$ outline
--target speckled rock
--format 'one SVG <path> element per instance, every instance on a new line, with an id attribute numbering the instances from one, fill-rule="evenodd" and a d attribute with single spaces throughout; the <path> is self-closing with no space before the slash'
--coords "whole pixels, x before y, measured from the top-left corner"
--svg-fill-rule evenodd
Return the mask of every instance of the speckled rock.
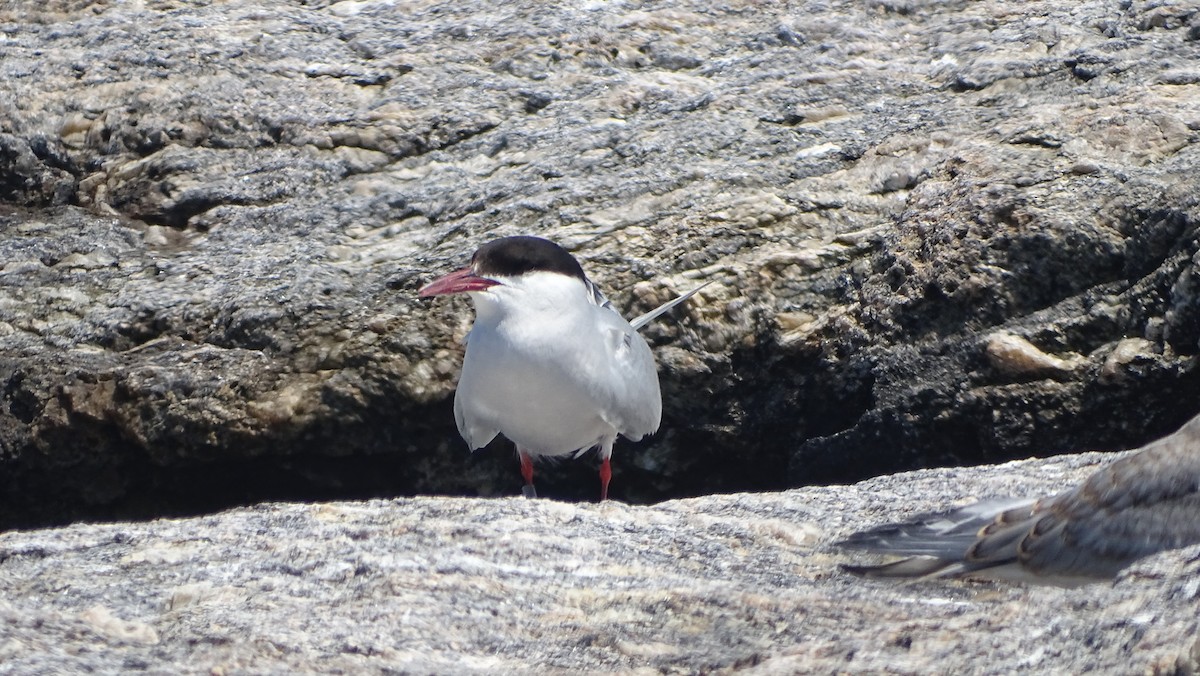
<path id="1" fill-rule="evenodd" d="M 0 10 L 0 527 L 119 516 L 194 513 L 264 499 L 440 493 L 514 495 L 520 484 L 511 450 L 500 444 L 470 456 L 454 430 L 449 404 L 470 314 L 467 302 L 420 303 L 414 290 L 499 234 L 538 233 L 567 245 L 628 315 L 706 279 L 713 282 L 684 309 L 646 331 L 662 363 L 664 431 L 639 445 L 618 444 L 612 494 L 627 501 L 852 480 L 885 471 L 1079 449 L 1129 447 L 1166 433 L 1196 413 L 1200 332 L 1198 207 L 1200 103 L 1191 73 L 1200 57 L 1196 13 L 1183 4 L 1151 2 L 879 2 L 543 4 L 347 2 L 81 3 L 53 0 Z M 1071 368 L 1017 373 L 988 360 L 986 335 L 1013 335 L 1046 355 L 1071 356 Z M 571 500 L 596 496 L 595 476 L 586 463 L 563 463 L 542 471 L 541 492 Z"/>
<path id="2" fill-rule="evenodd" d="M 828 543 L 866 525 L 973 497 L 1046 493 L 1078 480 L 1107 457 L 1090 454 L 992 467 L 930 471 L 875 479 L 862 484 L 758 494 L 719 495 L 646 506 L 572 504 L 542 500 L 419 498 L 314 504 L 268 504 L 197 518 L 0 533 L 0 671 L 12 674 L 65 673 L 703 673 L 1192 673 L 1200 664 L 1200 548 L 1168 552 L 1134 565 L 1113 582 L 1063 589 L 946 582 L 899 585 L 850 577 L 837 570 L 849 555 L 830 549 Z"/>

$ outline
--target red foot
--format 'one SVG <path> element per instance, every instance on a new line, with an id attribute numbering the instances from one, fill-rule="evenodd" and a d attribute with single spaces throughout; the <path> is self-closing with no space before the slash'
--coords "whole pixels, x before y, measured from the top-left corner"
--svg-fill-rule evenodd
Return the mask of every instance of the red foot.
<path id="1" fill-rule="evenodd" d="M 604 458 L 599 471 L 601 483 L 601 501 L 605 501 L 607 498 L 608 487 L 611 477 L 611 466 L 609 458 Z"/>
<path id="2" fill-rule="evenodd" d="M 527 486 L 533 486 L 533 466 L 531 457 L 526 451 L 518 448 L 521 466 L 521 472 Z"/>

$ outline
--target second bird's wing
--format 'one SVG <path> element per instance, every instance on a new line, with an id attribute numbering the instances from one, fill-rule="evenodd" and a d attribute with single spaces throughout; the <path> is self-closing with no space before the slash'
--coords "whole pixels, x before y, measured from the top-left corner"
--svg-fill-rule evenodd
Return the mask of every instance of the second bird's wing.
<path id="1" fill-rule="evenodd" d="M 846 567 L 853 572 L 882 577 L 963 576 L 970 575 L 1069 584 L 1109 578 L 1137 559 L 1160 551 L 1200 543 L 1200 415 L 1175 433 L 1100 469 L 1077 487 L 1036 502 L 981 503 L 943 514 L 924 517 L 911 523 L 886 526 L 850 536 L 839 545 L 912 557 L 888 565 Z"/>

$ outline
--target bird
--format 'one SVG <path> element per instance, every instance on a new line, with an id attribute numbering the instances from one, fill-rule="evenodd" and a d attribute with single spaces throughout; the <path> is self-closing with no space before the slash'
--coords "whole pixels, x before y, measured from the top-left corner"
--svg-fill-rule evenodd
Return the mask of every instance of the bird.
<path id="1" fill-rule="evenodd" d="M 600 458 L 601 501 L 606 501 L 611 474 L 611 454 L 618 434 L 635 441 L 658 430 L 663 406 L 654 354 L 637 330 L 699 291 L 701 286 L 629 322 L 620 315 L 571 254 L 556 243 L 540 237 L 521 235 L 490 240 L 475 251 L 468 266 L 439 278 L 418 290 L 419 298 L 466 292 L 475 304 L 475 319 L 466 341 L 466 351 L 453 405 L 457 428 L 471 450 L 480 449 L 500 434 L 516 444 L 524 480 L 523 495 L 537 497 L 533 482 L 533 459 L 547 456 L 577 455 L 598 447 Z"/>
<path id="2" fill-rule="evenodd" d="M 854 534 L 836 544 L 842 548 L 861 549 L 907 557 L 884 565 L 842 565 L 847 572 L 870 577 L 933 579 L 967 577 L 1072 587 L 1109 579 L 1138 559 L 1161 551 L 1200 544 L 1200 415 L 1176 431 L 1104 466 L 1074 487 L 1038 500 L 992 500 L 975 503 L 956 510 L 925 515 L 908 522 L 885 525 Z"/>

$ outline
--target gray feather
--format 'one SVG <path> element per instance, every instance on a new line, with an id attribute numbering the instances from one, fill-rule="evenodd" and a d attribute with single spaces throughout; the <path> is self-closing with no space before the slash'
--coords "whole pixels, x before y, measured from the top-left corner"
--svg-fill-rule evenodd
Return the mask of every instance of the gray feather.
<path id="1" fill-rule="evenodd" d="M 1107 579 L 1138 559 L 1161 551 L 1200 543 L 1200 416 L 1195 417 L 1180 430 L 1102 468 L 1079 485 L 1043 500 L 992 501 L 857 533 L 837 545 L 910 557 L 884 566 L 846 566 L 850 572 L 879 577 L 975 576 L 1069 584 Z"/>
<path id="2" fill-rule="evenodd" d="M 712 282 L 705 282 L 705 283 L 678 297 L 659 306 L 655 309 L 641 315 L 629 322 L 634 329 L 640 331 L 641 328 L 661 315 L 687 300 L 696 293 Z"/>

